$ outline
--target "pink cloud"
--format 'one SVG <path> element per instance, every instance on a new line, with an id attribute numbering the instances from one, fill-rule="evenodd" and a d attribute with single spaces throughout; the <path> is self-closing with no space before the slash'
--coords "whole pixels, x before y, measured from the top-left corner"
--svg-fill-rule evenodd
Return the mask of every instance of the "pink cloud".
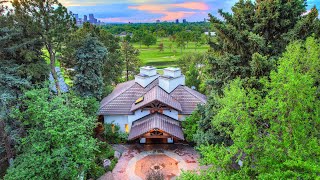
<path id="1" fill-rule="evenodd" d="M 197 12 L 186 12 L 182 11 L 174 12 L 165 11 L 161 13 L 165 15 L 159 19 L 162 21 L 172 21 L 172 20 L 184 18 L 189 17 L 195 14 Z"/>
<path id="2" fill-rule="evenodd" d="M 185 2 L 187 3 L 173 4 L 171 5 L 173 6 L 183 8 L 196 10 L 200 10 L 204 11 L 209 10 L 209 6 L 206 4 L 202 2 Z"/>
<path id="3" fill-rule="evenodd" d="M 150 13 L 157 14 L 162 14 L 163 16 L 159 19 L 162 21 L 169 21 L 182 18 L 189 17 L 197 13 L 196 12 L 180 11 L 175 11 L 172 9 L 177 8 L 181 8 L 193 10 L 197 10 L 204 11 L 209 10 L 209 6 L 207 4 L 200 2 L 185 2 L 187 3 L 169 4 L 149 4 L 133 6 L 129 6 L 128 8 L 130 9 L 134 9 L 142 11 L 146 11 Z"/>
<path id="4" fill-rule="evenodd" d="M 127 7 L 130 9 L 134 9 L 142 11 L 154 12 L 165 11 L 170 7 L 167 5 L 139 5 L 137 6 L 131 6 Z"/>

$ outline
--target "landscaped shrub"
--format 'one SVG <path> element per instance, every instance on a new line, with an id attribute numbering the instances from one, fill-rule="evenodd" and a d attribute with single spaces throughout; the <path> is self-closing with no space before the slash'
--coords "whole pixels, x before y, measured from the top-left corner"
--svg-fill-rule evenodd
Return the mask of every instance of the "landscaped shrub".
<path id="1" fill-rule="evenodd" d="M 94 161 L 91 166 L 87 176 L 88 179 L 92 178 L 96 179 L 100 177 L 106 173 L 108 171 L 112 171 L 117 163 L 119 161 L 115 158 L 114 157 L 114 152 L 115 152 L 111 145 L 105 142 L 99 142 L 99 151 L 97 151 L 95 160 Z M 111 162 L 111 164 L 109 168 L 105 169 L 103 166 L 103 162 L 105 159 L 109 159 Z"/>
<path id="2" fill-rule="evenodd" d="M 149 171 L 146 179 L 149 180 L 164 180 L 164 176 L 163 173 L 162 173 L 159 171 L 155 172 L 157 171 Z"/>
<path id="3" fill-rule="evenodd" d="M 127 142 L 128 134 L 123 132 L 120 132 L 120 127 L 118 125 L 114 125 L 111 123 L 106 123 L 105 126 L 105 133 L 106 141 L 109 143 L 117 144 L 118 143 L 123 143 Z"/>
<path id="4" fill-rule="evenodd" d="M 92 179 L 97 179 L 102 176 L 106 173 L 106 170 L 104 169 L 102 164 L 99 164 L 95 162 L 96 163 L 92 163 L 92 164 L 89 171 L 87 173 L 87 179 L 94 178 Z"/>
<path id="5" fill-rule="evenodd" d="M 118 161 L 118 159 L 114 158 L 111 160 L 111 164 L 107 170 L 108 171 L 112 171 L 116 165 Z"/>

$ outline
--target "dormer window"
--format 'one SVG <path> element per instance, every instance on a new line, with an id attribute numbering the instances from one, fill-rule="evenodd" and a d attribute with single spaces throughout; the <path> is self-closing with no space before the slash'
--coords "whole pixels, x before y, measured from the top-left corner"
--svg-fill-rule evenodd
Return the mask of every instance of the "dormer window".
<path id="1" fill-rule="evenodd" d="M 141 97 L 135 101 L 135 104 L 138 104 L 144 100 L 144 97 Z"/>

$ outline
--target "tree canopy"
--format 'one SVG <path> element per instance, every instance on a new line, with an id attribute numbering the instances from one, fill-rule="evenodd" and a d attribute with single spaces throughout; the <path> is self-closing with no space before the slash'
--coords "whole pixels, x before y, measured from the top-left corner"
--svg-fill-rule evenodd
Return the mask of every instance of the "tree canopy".
<path id="1" fill-rule="evenodd" d="M 77 60 L 75 72 L 76 72 L 74 83 L 74 90 L 82 96 L 87 97 L 96 97 L 99 101 L 102 97 L 104 86 L 103 78 L 102 73 L 104 62 L 106 58 L 107 54 L 107 49 L 103 45 L 97 38 L 88 36 L 85 40 L 83 46 L 78 49 L 76 53 L 76 58 Z"/>
<path id="2" fill-rule="evenodd" d="M 223 19 L 210 15 L 210 20 L 216 33 L 215 39 L 210 42 L 210 44 L 214 53 L 210 58 L 211 73 L 213 78 L 212 84 L 216 91 L 221 91 L 224 85 L 229 81 L 238 77 L 243 78 L 249 78 L 253 76 L 258 78 L 269 74 L 273 67 L 273 61 L 278 58 L 285 49 L 289 42 L 301 39 L 305 39 L 313 33 L 319 27 L 318 12 L 315 6 L 309 13 L 305 15 L 306 11 L 306 0 L 280 1 L 275 0 L 267 1 L 253 1 L 239 0 L 232 8 L 232 13 L 228 13 L 221 10 L 219 12 Z M 258 69 L 262 73 L 258 74 L 253 71 Z M 252 82 L 253 86 L 259 86 Z"/>
<path id="3" fill-rule="evenodd" d="M 53 96 L 49 94 L 49 90 L 45 88 L 43 89 L 37 89 L 26 92 L 22 99 L 24 108 L 15 112 L 15 117 L 21 121 L 24 126 L 28 128 L 28 135 L 21 139 L 19 147 L 20 154 L 14 161 L 14 166 L 10 167 L 4 179 L 76 179 L 88 170 L 94 158 L 94 153 L 96 149 L 96 141 L 92 136 L 92 131 L 95 126 L 95 111 L 97 107 L 97 103 L 93 100 L 80 98 L 66 94 L 59 96 Z M 38 110 L 41 106 L 41 111 Z"/>
<path id="4" fill-rule="evenodd" d="M 38 39 L 42 42 L 49 55 L 48 57 L 50 64 L 51 72 L 53 76 L 58 95 L 61 90 L 58 80 L 58 76 L 55 68 L 56 66 L 56 59 L 57 54 L 61 49 L 66 39 L 69 35 L 74 29 L 74 19 L 72 16 L 63 5 L 56 0 L 49 0 L 45 1 L 41 0 L 36 0 L 32 1 L 26 0 L 14 0 L 12 3 L 16 15 L 19 22 L 25 25 L 27 31 L 37 34 L 41 37 Z"/>
<path id="5" fill-rule="evenodd" d="M 270 80 L 262 77 L 261 82 L 264 86 L 264 90 L 258 90 L 253 88 L 245 87 L 243 81 L 239 79 L 233 80 L 224 90 L 224 96 L 215 98 L 215 102 L 219 105 L 217 109 L 213 109 L 213 114 L 211 117 L 211 126 L 226 134 L 230 139 L 232 143 L 230 144 L 224 141 L 210 145 L 200 144 L 200 151 L 203 156 L 203 163 L 213 165 L 207 172 L 203 173 L 199 179 L 211 178 L 216 179 L 294 179 L 315 179 L 320 173 L 319 168 L 320 146 L 319 139 L 320 119 L 319 82 L 320 76 L 319 72 L 320 68 L 320 50 L 319 41 L 312 37 L 303 42 L 299 41 L 293 43 L 288 46 L 286 51 L 280 59 L 278 67 L 270 73 Z M 196 175 L 190 174 L 184 174 L 186 179 Z"/>

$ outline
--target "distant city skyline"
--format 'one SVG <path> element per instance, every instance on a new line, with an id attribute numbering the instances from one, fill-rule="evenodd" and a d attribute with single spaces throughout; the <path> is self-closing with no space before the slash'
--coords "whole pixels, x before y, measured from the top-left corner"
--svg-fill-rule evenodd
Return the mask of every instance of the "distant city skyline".
<path id="1" fill-rule="evenodd" d="M 62 4 L 68 8 L 68 10 L 82 18 L 85 15 L 94 14 L 96 19 L 102 22 L 111 23 L 126 23 L 130 22 L 135 23 L 151 23 L 159 21 L 175 22 L 177 18 L 181 23 L 185 18 L 189 22 L 193 22 L 202 21 L 209 18 L 208 17 L 209 12 L 215 16 L 218 16 L 218 9 L 222 9 L 225 11 L 230 12 L 232 6 L 240 0 L 198 0 L 200 1 L 192 0 L 120 0 L 69 0 L 59 0 Z M 320 0 L 307 0 L 307 8 L 308 12 L 315 5 L 319 11 L 320 9 Z"/>
<path id="2" fill-rule="evenodd" d="M 225 11 L 230 11 L 231 7 L 239 0 L 203 0 L 199 1 L 191 0 L 171 0 L 173 1 L 163 0 L 109 0 L 62 0 L 60 1 L 63 5 L 67 6 L 70 11 L 83 17 L 83 15 L 93 13 L 96 17 L 96 18 L 102 22 L 119 22 L 126 23 L 131 22 L 136 23 L 155 22 L 158 20 L 162 21 L 174 22 L 178 19 L 182 22 L 184 18 L 189 22 L 202 21 L 206 18 L 208 18 L 208 12 L 214 15 L 218 15 L 218 9 L 222 9 Z M 308 9 L 309 11 L 315 4 L 319 10 L 320 7 L 320 0 L 308 0 Z"/>
<path id="3" fill-rule="evenodd" d="M 99 20 L 94 17 L 94 14 L 90 13 L 89 16 L 89 20 L 87 15 L 83 15 L 83 18 L 77 14 L 74 13 L 73 15 L 76 20 L 76 24 L 78 25 L 82 25 L 83 23 L 88 22 L 92 24 L 97 24 L 97 25 L 101 24 L 101 21 Z"/>

